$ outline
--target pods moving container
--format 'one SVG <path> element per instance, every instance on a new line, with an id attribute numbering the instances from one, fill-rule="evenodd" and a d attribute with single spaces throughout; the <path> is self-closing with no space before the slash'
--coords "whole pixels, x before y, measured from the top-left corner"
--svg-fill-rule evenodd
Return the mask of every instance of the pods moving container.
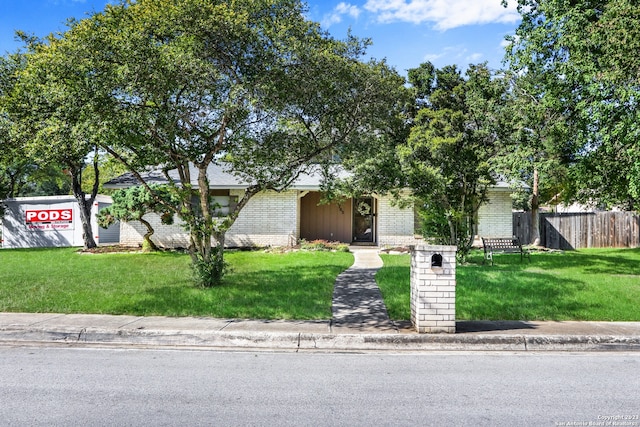
<path id="1" fill-rule="evenodd" d="M 2 221 L 2 248 L 60 247 L 84 246 L 83 231 L 78 204 L 73 196 L 45 196 L 41 197 L 26 197 L 4 200 L 6 211 Z M 101 195 L 96 198 L 92 208 L 91 217 L 92 229 L 96 243 L 119 243 L 119 222 L 106 229 L 100 228 L 97 223 L 96 215 L 100 209 L 109 206 L 112 202 L 110 197 Z"/>

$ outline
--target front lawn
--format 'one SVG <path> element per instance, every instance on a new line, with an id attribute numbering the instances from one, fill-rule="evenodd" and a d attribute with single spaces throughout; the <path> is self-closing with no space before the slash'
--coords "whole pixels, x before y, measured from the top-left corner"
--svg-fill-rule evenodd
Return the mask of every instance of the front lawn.
<path id="1" fill-rule="evenodd" d="M 521 261 L 519 255 L 508 254 L 495 256 L 495 266 L 482 264 L 482 252 L 474 252 L 467 265 L 457 266 L 456 318 L 460 320 L 548 320 L 563 321 L 570 320 L 593 321 L 640 321 L 640 249 L 590 249 L 586 250 L 559 252 L 536 252 L 531 255 L 531 262 Z M 409 291 L 409 255 L 382 255 L 385 265 L 376 276 L 390 315 L 394 320 L 410 320 Z"/>
<path id="2" fill-rule="evenodd" d="M 196 288 L 192 282 L 188 255 L 171 252 L 148 253 L 80 254 L 75 248 L 51 249 L 0 250 L 0 312 L 38 312 L 184 316 L 201 316 L 225 318 L 284 319 L 327 319 L 331 317 L 332 293 L 336 276 L 353 263 L 353 254 L 340 252 L 294 252 L 285 254 L 233 251 L 226 253 L 226 259 L 232 267 L 223 286 L 209 289 Z"/>

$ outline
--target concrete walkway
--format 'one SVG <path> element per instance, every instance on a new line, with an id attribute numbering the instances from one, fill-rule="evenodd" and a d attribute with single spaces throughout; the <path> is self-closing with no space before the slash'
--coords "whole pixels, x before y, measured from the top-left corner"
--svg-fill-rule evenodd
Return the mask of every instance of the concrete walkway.
<path id="1" fill-rule="evenodd" d="M 345 333 L 357 331 L 361 332 L 366 331 L 370 333 L 390 333 L 397 332 L 397 327 L 390 320 L 380 291 L 375 280 L 375 274 L 384 265 L 378 254 L 378 248 L 362 247 L 350 247 L 351 251 L 354 255 L 355 260 L 353 265 L 337 277 L 334 288 L 332 310 L 331 333 Z"/>

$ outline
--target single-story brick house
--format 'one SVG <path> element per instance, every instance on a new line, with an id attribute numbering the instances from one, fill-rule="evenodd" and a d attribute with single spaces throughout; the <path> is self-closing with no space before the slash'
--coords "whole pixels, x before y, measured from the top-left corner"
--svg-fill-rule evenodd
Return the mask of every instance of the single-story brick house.
<path id="1" fill-rule="evenodd" d="M 401 208 L 392 204 L 392 197 L 375 195 L 347 200 L 341 203 L 321 204 L 321 174 L 304 174 L 289 189 L 281 192 L 267 191 L 255 195 L 244 208 L 226 235 L 226 245 L 230 247 L 273 246 L 294 246 L 300 239 L 313 240 L 319 239 L 364 245 L 375 245 L 383 247 L 405 246 L 420 243 L 422 238 L 415 233 L 415 216 L 413 208 Z M 501 183 L 490 189 L 489 202 L 480 208 L 478 236 L 512 236 L 512 213 L 511 190 L 507 184 Z M 248 185 L 234 176 L 223 171 L 220 166 L 211 166 L 208 171 L 211 192 L 223 213 L 239 199 Z M 156 230 L 152 238 L 156 244 L 166 247 L 188 247 L 188 234 L 179 224 L 164 225 L 156 214 L 149 214 L 145 217 Z M 138 221 L 120 223 L 120 244 L 139 245 L 146 230 Z M 105 187 L 115 189 L 138 185 L 137 179 L 131 174 L 125 174 L 105 184 Z M 149 182 L 161 184 L 168 182 L 160 172 L 152 172 L 147 175 Z M 192 177 L 198 176 L 193 170 Z"/>

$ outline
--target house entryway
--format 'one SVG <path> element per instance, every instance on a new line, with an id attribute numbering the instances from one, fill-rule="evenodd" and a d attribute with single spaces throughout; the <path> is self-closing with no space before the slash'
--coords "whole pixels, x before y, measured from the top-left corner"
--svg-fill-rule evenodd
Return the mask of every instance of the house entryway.
<path id="1" fill-rule="evenodd" d="M 300 198 L 300 238 L 310 241 L 317 240 L 335 241 L 358 245 L 375 245 L 377 241 L 377 233 L 376 212 L 377 202 L 374 197 L 364 197 L 344 200 L 328 204 L 321 204 L 322 193 L 309 191 Z"/>
<path id="2" fill-rule="evenodd" d="M 375 237 L 375 200 L 373 197 L 355 198 L 353 204 L 353 238 L 352 242 L 355 244 L 372 244 L 376 241 Z"/>

